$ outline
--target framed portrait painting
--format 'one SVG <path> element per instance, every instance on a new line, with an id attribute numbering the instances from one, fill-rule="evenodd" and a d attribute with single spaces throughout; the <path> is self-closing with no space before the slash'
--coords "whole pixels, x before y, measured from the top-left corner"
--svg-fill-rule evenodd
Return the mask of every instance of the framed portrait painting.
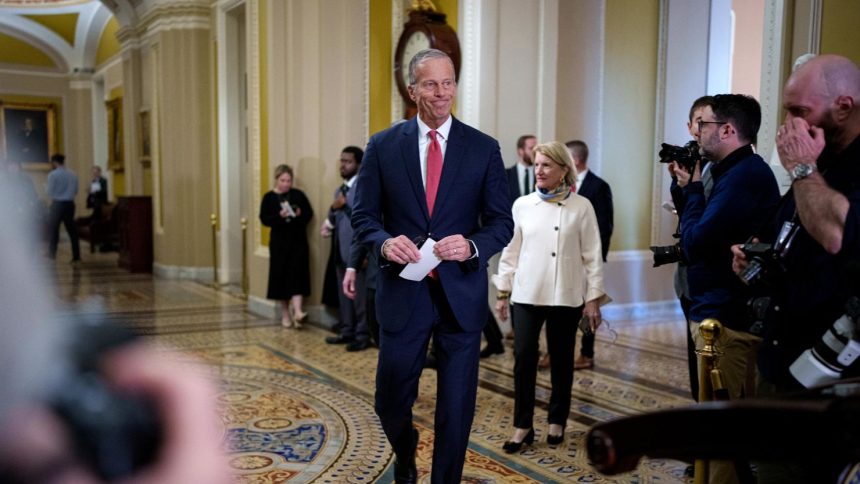
<path id="1" fill-rule="evenodd" d="M 0 103 L 0 152 L 11 162 L 21 162 L 26 168 L 50 169 L 50 157 L 57 152 L 56 147 L 56 105 L 52 104 L 22 103 Z"/>
<path id="2" fill-rule="evenodd" d="M 142 162 L 147 163 L 151 160 L 151 135 L 150 112 L 147 110 L 143 110 L 139 113 L 140 135 L 141 150 L 140 153 Z"/>
<path id="3" fill-rule="evenodd" d="M 123 152 L 124 154 L 122 111 L 122 98 L 117 98 L 106 102 L 107 125 L 108 141 L 108 168 L 113 171 L 123 171 L 124 167 Z"/>

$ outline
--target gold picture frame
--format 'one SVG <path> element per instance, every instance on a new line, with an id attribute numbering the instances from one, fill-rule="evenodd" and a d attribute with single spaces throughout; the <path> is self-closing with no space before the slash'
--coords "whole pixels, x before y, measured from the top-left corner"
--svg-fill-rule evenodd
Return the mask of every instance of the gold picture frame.
<path id="1" fill-rule="evenodd" d="M 25 103 L 0 101 L 0 154 L 11 162 L 19 162 L 27 169 L 50 170 L 50 157 L 57 153 L 57 105 L 52 103 Z"/>
<path id="2" fill-rule="evenodd" d="M 107 129 L 108 139 L 108 168 L 115 172 L 120 172 L 124 170 L 124 153 L 122 103 L 122 98 L 116 98 L 106 102 Z"/>

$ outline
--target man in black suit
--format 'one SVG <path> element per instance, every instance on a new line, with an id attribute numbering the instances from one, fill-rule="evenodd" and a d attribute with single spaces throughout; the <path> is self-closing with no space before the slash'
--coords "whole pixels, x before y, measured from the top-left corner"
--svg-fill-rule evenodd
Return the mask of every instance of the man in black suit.
<path id="1" fill-rule="evenodd" d="M 518 198 L 534 191 L 534 185 L 533 150 L 537 143 L 536 136 L 528 134 L 520 136 L 517 141 L 517 154 L 518 160 L 516 165 L 506 169 L 506 173 L 511 204 Z M 495 354 L 504 354 L 504 347 L 502 341 L 502 332 L 491 309 L 483 332 L 488 344 L 480 353 L 480 358 L 485 358 Z"/>
<path id="2" fill-rule="evenodd" d="M 603 261 L 606 262 L 609 246 L 614 224 L 613 219 L 613 206 L 611 189 L 607 182 L 590 171 L 587 166 L 588 150 L 586 143 L 580 140 L 573 140 L 566 143 L 568 149 L 574 162 L 576 170 L 576 193 L 588 199 L 592 204 L 597 218 L 602 248 Z M 594 364 L 594 333 L 583 334 L 580 356 L 574 362 L 574 369 L 592 368 Z"/>

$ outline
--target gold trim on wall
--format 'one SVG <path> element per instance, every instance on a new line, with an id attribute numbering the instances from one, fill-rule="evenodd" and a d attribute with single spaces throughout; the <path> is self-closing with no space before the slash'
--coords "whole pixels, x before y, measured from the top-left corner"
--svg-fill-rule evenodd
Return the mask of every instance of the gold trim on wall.
<path id="1" fill-rule="evenodd" d="M 50 169 L 50 157 L 57 153 L 57 139 L 56 126 L 57 106 L 53 103 L 29 103 L 7 102 L 0 101 L 0 154 L 10 161 L 20 162 L 26 169 L 46 171 Z"/>
<path id="2" fill-rule="evenodd" d="M 120 97 L 105 102 L 106 107 L 108 142 L 108 168 L 115 172 L 120 172 L 124 171 L 124 164 L 123 155 L 124 151 L 123 132 L 122 109 L 122 98 Z"/>

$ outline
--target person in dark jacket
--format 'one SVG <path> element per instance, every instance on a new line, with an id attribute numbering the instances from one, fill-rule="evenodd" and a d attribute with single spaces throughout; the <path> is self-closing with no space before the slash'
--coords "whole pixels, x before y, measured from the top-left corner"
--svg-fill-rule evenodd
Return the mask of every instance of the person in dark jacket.
<path id="1" fill-rule="evenodd" d="M 705 200 L 700 161 L 691 176 L 682 170 L 676 170 L 679 184 L 683 184 L 686 201 L 681 220 L 681 246 L 688 264 L 688 280 L 692 302 L 689 325 L 698 350 L 705 344 L 697 328 L 705 318 L 717 318 L 724 326 L 717 342 L 723 352 L 719 362 L 730 399 L 749 397 L 754 393 L 754 363 L 761 337 L 750 332 L 750 324 L 746 316 L 746 292 L 743 284 L 732 271 L 732 245 L 743 242 L 758 231 L 773 214 L 779 199 L 778 187 L 772 170 L 753 149 L 761 119 L 759 103 L 750 96 L 732 94 L 714 95 L 712 102 L 705 107 L 698 123 L 700 154 L 712 162 L 713 187 L 709 198 Z M 733 482 L 737 477 L 734 463 L 727 461 L 711 461 L 709 474 L 710 482 Z"/>
<path id="2" fill-rule="evenodd" d="M 259 217 L 264 226 L 271 227 L 269 276 L 267 298 L 281 301 L 282 311 L 282 325 L 287 328 L 301 327 L 301 321 L 307 316 L 302 307 L 304 297 L 310 295 L 309 249 L 306 228 L 313 215 L 313 211 L 305 194 L 300 190 L 293 188 L 293 169 L 283 163 L 275 169 L 275 186 L 273 190 L 265 194 L 261 204 Z"/>

